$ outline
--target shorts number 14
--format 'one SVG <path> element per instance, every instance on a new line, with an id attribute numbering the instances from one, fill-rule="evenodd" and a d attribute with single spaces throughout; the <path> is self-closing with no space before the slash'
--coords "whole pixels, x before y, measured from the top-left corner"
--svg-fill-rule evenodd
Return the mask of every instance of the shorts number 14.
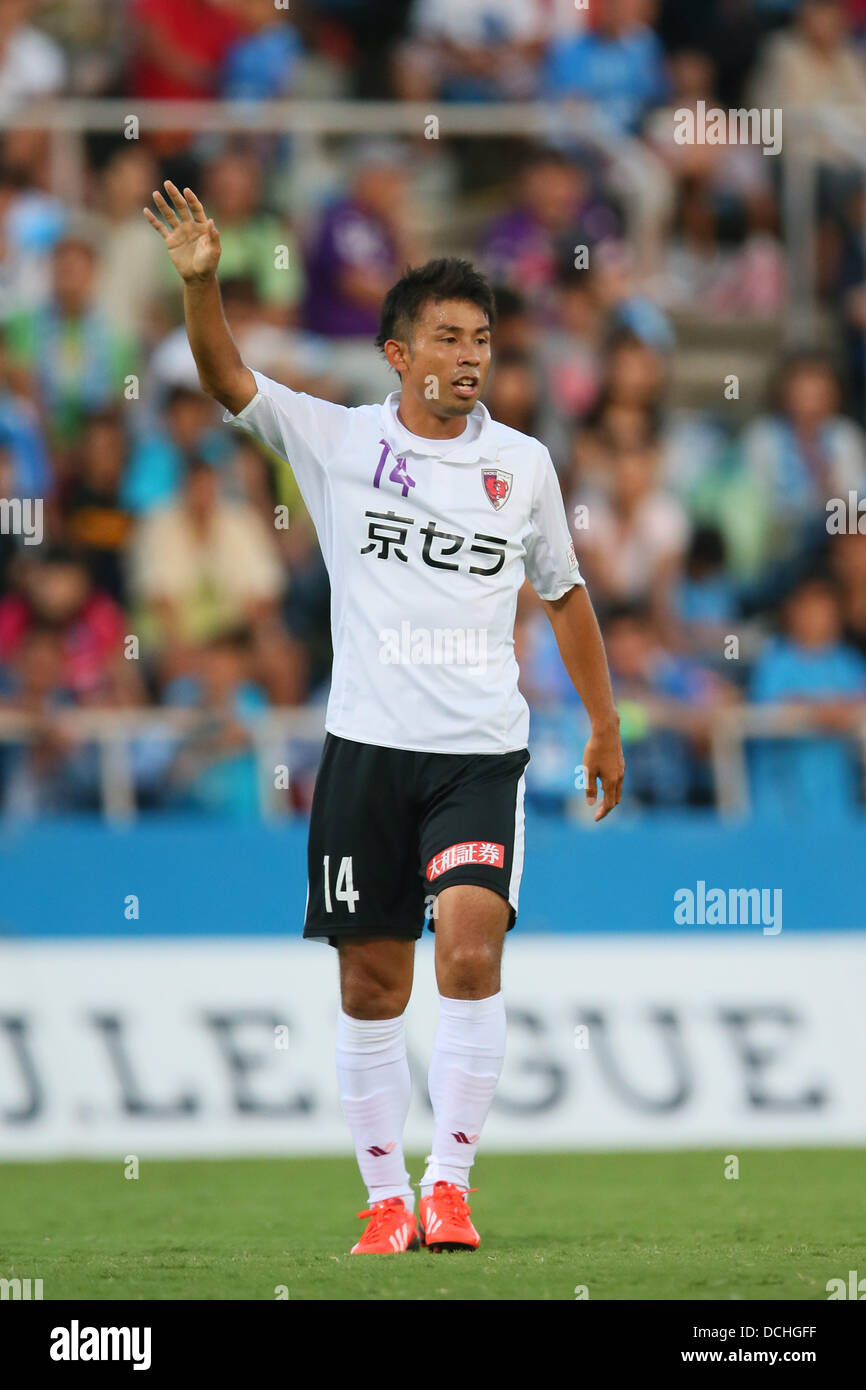
<path id="1" fill-rule="evenodd" d="M 355 913 L 355 905 L 359 898 L 359 892 L 353 888 L 352 856 L 344 856 L 341 860 L 334 890 L 334 897 L 339 902 L 345 902 L 350 913 Z M 329 855 L 324 855 L 323 860 L 323 873 L 325 908 L 328 913 L 333 912 L 330 883 Z"/>

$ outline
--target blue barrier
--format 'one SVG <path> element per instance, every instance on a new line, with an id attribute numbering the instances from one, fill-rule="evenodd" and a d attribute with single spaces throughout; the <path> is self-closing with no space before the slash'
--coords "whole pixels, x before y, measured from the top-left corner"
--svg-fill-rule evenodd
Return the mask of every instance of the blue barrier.
<path id="1" fill-rule="evenodd" d="M 5 829 L 0 836 L 0 935 L 7 937 L 92 937 L 300 935 L 306 886 L 306 826 L 299 822 L 273 828 L 222 826 L 193 820 L 161 820 L 122 831 L 79 820 Z M 527 814 L 526 857 L 517 930 L 524 932 L 690 932 L 696 928 L 675 919 L 675 895 L 679 889 L 753 889 L 782 890 L 784 931 L 866 930 L 866 820 L 831 825 L 724 825 L 711 816 L 657 817 L 639 823 L 610 821 L 591 829 Z M 125 916 L 130 895 L 138 899 L 138 918 Z M 754 932 L 755 925 L 727 926 L 728 930 Z M 707 925 L 702 933 L 727 928 Z"/>

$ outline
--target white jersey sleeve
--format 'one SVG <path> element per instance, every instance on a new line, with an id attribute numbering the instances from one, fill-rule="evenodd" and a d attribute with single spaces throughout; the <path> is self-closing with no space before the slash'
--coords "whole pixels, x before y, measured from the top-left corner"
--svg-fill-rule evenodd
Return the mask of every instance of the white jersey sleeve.
<path id="1" fill-rule="evenodd" d="M 348 426 L 349 410 L 345 407 L 294 391 L 259 372 L 252 371 L 258 392 L 236 417 L 226 409 L 222 422 L 233 425 L 256 437 L 289 463 L 308 509 L 315 523 L 322 517 L 326 487 L 325 472 L 329 458 L 333 458 L 340 449 Z"/>
<path id="2" fill-rule="evenodd" d="M 532 530 L 526 542 L 525 571 L 531 584 L 541 598 L 550 601 L 558 600 L 571 588 L 585 583 L 578 566 L 573 540 L 570 533 L 558 478 L 549 451 L 541 446 L 535 495 L 531 516 Z"/>

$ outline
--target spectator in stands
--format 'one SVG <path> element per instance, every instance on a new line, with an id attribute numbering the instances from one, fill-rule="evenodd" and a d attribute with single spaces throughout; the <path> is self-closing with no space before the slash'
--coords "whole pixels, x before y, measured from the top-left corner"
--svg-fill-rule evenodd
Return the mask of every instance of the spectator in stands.
<path id="1" fill-rule="evenodd" d="M 47 34 L 30 23 L 34 7 L 31 0 L 0 0 L 0 120 L 8 117 L 20 105 L 29 100 L 57 95 L 64 87 L 66 65 L 62 50 Z"/>
<path id="2" fill-rule="evenodd" d="M 692 658 L 676 656 L 661 644 L 647 605 L 635 603 L 619 605 L 608 614 L 605 631 L 612 683 L 622 723 L 622 736 L 627 753 L 630 776 L 629 799 L 644 805 L 673 806 L 709 799 L 710 789 L 707 765 L 708 735 L 715 710 L 736 700 L 736 692 L 715 674 Z"/>
<path id="3" fill-rule="evenodd" d="M 230 100 L 278 100 L 290 94 L 296 75 L 301 46 L 298 34 L 285 8 L 276 10 L 273 0 L 243 0 L 243 18 L 250 31 L 231 43 L 224 60 L 221 81 L 221 97 Z"/>
<path id="4" fill-rule="evenodd" d="M 794 353 L 783 362 L 776 383 L 774 412 L 753 422 L 745 431 L 741 445 L 747 470 L 759 490 L 767 525 L 764 545 L 765 561 L 775 567 L 774 588 L 786 578 L 778 564 L 801 566 L 826 543 L 826 502 L 833 497 L 847 498 L 849 490 L 861 490 L 866 482 L 866 438 L 860 428 L 840 413 L 841 387 L 833 364 L 819 352 L 805 350 Z"/>
<path id="5" fill-rule="evenodd" d="M 244 360 L 293 389 L 338 402 L 342 400 L 342 385 L 331 373 L 330 345 L 326 339 L 296 329 L 277 326 L 269 319 L 254 280 L 251 276 L 221 280 L 224 310 L 233 336 Z M 186 349 L 194 369 L 194 362 L 187 342 Z"/>
<path id="6" fill-rule="evenodd" d="M 618 337 L 633 337 L 658 353 L 667 353 L 674 347 L 675 337 L 671 322 L 658 303 L 640 287 L 636 259 L 630 246 L 625 241 L 610 239 L 599 245 L 592 255 L 592 283 L 599 309 L 606 317 L 611 333 Z"/>
<path id="7" fill-rule="evenodd" d="M 249 724 L 268 707 L 265 692 L 252 680 L 250 632 L 242 627 L 229 630 L 211 639 L 204 650 L 196 677 L 177 682 L 167 693 L 167 704 L 200 708 L 203 720 L 182 740 L 169 773 L 174 807 L 244 821 L 260 819 L 261 812 L 257 767 Z"/>
<path id="8" fill-rule="evenodd" d="M 747 593 L 765 565 L 768 498 L 759 483 L 746 467 L 736 439 L 725 425 L 723 416 L 699 410 L 678 409 L 666 412 L 662 432 L 662 482 L 680 501 L 695 524 L 711 527 L 720 533 L 724 541 L 726 570 L 740 592 Z"/>
<path id="9" fill-rule="evenodd" d="M 866 712 L 866 659 L 843 641 L 839 599 L 835 587 L 825 580 L 810 578 L 800 583 L 784 604 L 782 635 L 770 644 L 754 666 L 751 690 L 752 699 L 760 704 L 783 703 L 800 705 L 814 733 L 808 736 L 760 741 L 753 751 L 753 799 L 758 814 L 830 816 L 852 811 L 859 803 L 857 765 L 850 737 Z"/>
<path id="10" fill-rule="evenodd" d="M 138 366 L 135 346 L 117 334 L 95 303 L 98 266 L 96 252 L 90 241 L 68 236 L 55 245 L 52 257 L 52 297 L 46 304 L 13 314 L 6 326 L 9 361 L 20 389 L 40 404 L 45 411 L 52 443 L 64 449 L 77 443 L 87 414 L 121 398 L 128 377 L 135 374 Z"/>
<path id="11" fill-rule="evenodd" d="M 172 675 L 188 669 L 194 645 L 211 639 L 239 623 L 268 627 L 274 625 L 284 582 L 272 534 L 249 505 L 221 499 L 218 473 L 202 458 L 194 458 L 189 462 L 182 494 L 177 501 L 152 513 L 140 524 L 132 557 L 132 590 L 142 608 L 142 632 L 149 645 L 160 644 L 163 669 Z"/>
<path id="12" fill-rule="evenodd" d="M 33 402 L 15 390 L 10 374 L 5 336 L 0 330 L 0 446 L 8 457 L 9 471 L 3 475 L 0 496 L 11 498 L 40 497 L 44 499 L 51 495 L 54 483 L 50 459 L 43 436 L 39 414 Z"/>
<path id="13" fill-rule="evenodd" d="M 497 351 L 486 393 L 487 408 L 494 419 L 511 428 L 535 437 L 537 433 L 537 421 L 540 405 L 539 385 L 533 362 L 530 355 L 515 349 Z"/>
<path id="14" fill-rule="evenodd" d="M 621 450 L 614 458 L 611 474 L 604 491 L 592 490 L 572 496 L 570 511 L 573 516 L 575 506 L 587 508 L 585 513 L 577 513 L 587 523 L 575 529 L 576 545 L 585 575 L 599 606 L 628 602 L 651 602 L 656 615 L 661 618 L 670 612 L 672 590 L 680 574 L 689 538 L 689 520 L 677 500 L 658 485 L 659 459 L 656 443 Z"/>
<path id="15" fill-rule="evenodd" d="M 625 330 L 616 334 L 610 344 L 603 394 L 605 401 L 650 411 L 657 419 L 666 390 L 667 364 L 660 352 L 634 333 Z"/>
<path id="16" fill-rule="evenodd" d="M 710 108 L 720 104 L 715 82 L 715 68 L 710 52 L 690 49 L 677 52 L 671 57 L 669 65 L 672 89 L 669 101 L 650 116 L 645 129 L 648 142 L 678 183 L 686 181 L 699 181 L 713 191 L 720 212 L 729 214 L 750 199 L 773 197 L 772 160 L 764 156 L 761 146 L 750 144 L 712 144 L 696 141 L 680 143 L 674 138 L 677 127 L 676 114 L 686 109 L 696 112 L 700 101 Z"/>
<path id="17" fill-rule="evenodd" d="M 127 339 L 150 337 L 165 327 L 164 293 L 167 281 L 164 254 L 141 216 L 141 208 L 148 200 L 159 179 L 158 167 L 150 150 L 140 143 L 124 141 L 107 162 L 100 177 L 96 178 L 86 225 L 91 239 L 100 249 L 95 304 L 115 331 Z"/>
<path id="18" fill-rule="evenodd" d="M 716 70 L 719 104 L 726 109 L 744 105 L 743 86 L 748 79 L 761 41 L 765 33 L 768 5 L 778 12 L 795 7 L 800 0 L 768 0 L 767 6 L 760 0 L 703 0 L 699 6 L 692 0 L 663 0 L 657 30 L 664 46 L 674 61 L 682 54 L 705 54 Z"/>
<path id="19" fill-rule="evenodd" d="M 18 172 L 5 163 L 0 163 L 0 321 L 4 321 L 16 311 L 44 299 L 49 289 L 50 277 L 45 239 L 33 225 L 28 215 L 32 208 L 32 197 Z M 59 235 L 60 225 L 66 222 L 66 210 L 56 203 L 52 207 L 52 231 Z"/>
<path id="20" fill-rule="evenodd" d="M 365 146 L 361 149 L 350 193 L 327 208 L 317 230 L 309 255 L 306 318 L 308 329 L 325 337 L 374 339 L 377 332 L 381 302 L 403 263 L 412 259 L 404 219 L 407 196 L 406 162 L 398 146 Z"/>
<path id="21" fill-rule="evenodd" d="M 15 661 L 28 632 L 35 627 L 48 626 L 57 634 L 62 654 L 61 685 L 79 699 L 97 699 L 106 692 L 112 681 L 112 668 L 122 662 L 122 641 L 126 628 L 126 619 L 122 611 L 110 596 L 94 588 L 84 562 L 69 550 L 56 547 L 47 550 L 37 559 L 22 563 L 19 589 L 0 599 L 0 661 Z"/>
<path id="22" fill-rule="evenodd" d="M 620 453 L 651 446 L 661 422 L 661 403 L 666 387 L 666 369 L 664 360 L 659 353 L 631 332 L 614 333 L 602 362 L 603 374 L 596 404 L 574 436 L 571 463 L 572 487 L 605 491 L 612 471 L 613 460 Z"/>
<path id="23" fill-rule="evenodd" d="M 0 708 L 28 716 L 34 721 L 29 740 L 19 744 L 0 743 L 0 806 L 4 817 L 20 820 L 76 808 L 69 806 L 67 776 L 73 745 L 57 726 L 56 713 L 75 703 L 75 696 L 64 685 L 64 657 L 60 634 L 51 624 L 35 624 L 23 634 L 13 660 L 6 666 L 0 665 Z"/>
<path id="24" fill-rule="evenodd" d="M 132 0 L 130 11 L 133 44 L 127 85 L 130 96 L 147 99 L 203 99 L 217 94 L 222 66 L 231 47 L 243 33 L 242 8 L 233 0 L 185 0 L 182 5 L 173 0 Z"/>
<path id="25" fill-rule="evenodd" d="M 677 646 L 682 650 L 700 658 L 711 665 L 720 665 L 724 658 L 725 638 L 732 633 L 733 625 L 740 617 L 739 598 L 728 567 L 724 536 L 719 529 L 710 525 L 697 526 L 692 534 L 682 573 L 675 585 L 672 603 L 673 610 L 671 630 L 676 632 Z"/>
<path id="26" fill-rule="evenodd" d="M 221 274 L 226 278 L 249 276 L 254 280 L 266 317 L 273 323 L 284 326 L 295 321 L 305 288 L 302 260 L 291 229 L 285 220 L 263 209 L 261 172 L 257 162 L 239 150 L 225 153 L 209 166 L 206 181 L 206 203 L 219 231 L 222 250 L 220 262 Z"/>
<path id="27" fill-rule="evenodd" d="M 784 109 L 789 120 L 798 106 L 806 112 L 820 108 L 826 118 L 833 117 L 845 124 L 847 106 L 862 112 L 866 98 L 866 65 L 849 39 L 847 22 L 842 0 L 804 0 L 797 13 L 793 31 L 780 32 L 769 40 L 761 63 L 754 76 L 751 105 Z M 825 133 L 818 125 L 809 132 L 797 131 L 798 152 L 819 158 L 824 166 L 823 201 L 835 204 L 846 184 L 845 169 L 851 162 L 831 133 Z"/>
<path id="28" fill-rule="evenodd" d="M 219 414 L 211 400 L 197 386 L 177 385 L 168 392 L 162 409 L 159 428 L 145 433 L 134 446 L 123 480 L 122 497 L 124 506 L 134 513 L 146 513 L 175 501 L 183 483 L 187 459 L 193 455 L 204 458 L 216 466 L 222 465 L 231 448 L 219 427 Z"/>
<path id="29" fill-rule="evenodd" d="M 850 532 L 832 539 L 829 550 L 830 570 L 837 586 L 844 628 L 844 640 L 866 657 L 866 533 Z"/>
<path id="30" fill-rule="evenodd" d="M 57 166 L 52 157 L 52 132 L 21 128 L 8 130 L 3 137 L 0 159 L 0 217 L 3 235 L 3 290 L 2 316 L 4 320 L 17 311 L 28 309 L 45 301 L 51 294 L 51 253 L 71 225 L 71 210 L 53 189 Z"/>
<path id="31" fill-rule="evenodd" d="M 290 327 L 277 326 L 268 315 L 252 277 L 242 276 L 220 280 L 225 317 L 242 357 L 255 368 L 298 391 L 305 391 L 336 402 L 344 401 L 344 385 L 333 373 L 331 344 L 325 339 Z M 164 401 L 176 388 L 201 394 L 197 369 L 184 324 L 179 326 L 164 337 L 152 355 L 147 375 L 155 390 L 157 408 L 164 408 Z"/>
<path id="32" fill-rule="evenodd" d="M 866 426 L 866 249 L 864 245 L 863 228 L 866 223 L 866 187 L 861 177 L 847 202 L 842 219 L 839 256 L 829 305 L 837 317 L 846 355 L 848 390 L 851 410 L 861 425 Z"/>
<path id="33" fill-rule="evenodd" d="M 532 312 L 526 298 L 517 291 L 499 284 L 495 289 L 496 315 L 496 337 L 497 349 L 515 350 L 534 354 L 539 351 L 542 336 L 538 319 Z"/>
<path id="34" fill-rule="evenodd" d="M 606 319 L 598 301 L 591 269 L 576 270 L 570 259 L 561 266 L 557 278 L 555 301 L 557 312 L 556 322 L 540 335 L 537 350 L 542 382 L 542 410 L 538 436 L 544 439 L 559 472 L 566 473 L 570 465 L 572 440 L 575 425 L 586 420 L 599 401 L 603 380 Z"/>
<path id="35" fill-rule="evenodd" d="M 756 230 L 738 245 L 726 244 L 721 240 L 718 212 L 714 197 L 708 184 L 696 178 L 689 178 L 681 184 L 677 223 L 656 288 L 658 299 L 668 308 L 679 311 L 724 316 L 749 313 L 752 317 L 771 318 L 778 314 L 784 298 L 784 262 L 780 243 L 766 231 Z M 754 203 L 755 214 L 766 205 Z"/>
<path id="36" fill-rule="evenodd" d="M 512 206 L 486 229 L 479 252 L 491 279 L 526 296 L 535 308 L 553 315 L 553 290 L 559 270 L 566 259 L 576 269 L 579 247 L 587 247 L 589 258 L 597 244 L 618 234 L 619 224 L 611 208 L 595 195 L 589 173 L 577 162 L 557 150 L 545 149 L 531 151 L 519 172 Z"/>
<path id="37" fill-rule="evenodd" d="M 12 658 L 7 658 L 0 666 L 0 708 L 40 716 L 75 703 L 74 693 L 64 683 L 64 655 L 61 635 L 51 622 L 34 622 L 21 636 Z"/>
<path id="38" fill-rule="evenodd" d="M 866 74 L 862 59 L 849 41 L 847 20 L 841 0 L 804 0 L 796 13 L 794 30 L 778 33 L 770 39 L 753 83 L 753 95 L 760 106 L 781 107 L 817 107 L 844 112 L 845 106 L 862 107 L 866 94 Z M 835 162 L 834 147 L 820 134 L 809 149 L 820 150 Z"/>
<path id="39" fill-rule="evenodd" d="M 552 0 L 541 6 L 522 0 L 478 0 L 470 5 L 461 0 L 414 0 L 410 12 L 410 39 L 397 49 L 393 70 L 396 94 L 404 100 L 422 100 L 437 97 L 454 101 L 521 100 L 536 94 L 539 60 L 545 43 L 557 34 L 570 35 L 582 29 L 585 16 L 568 0 Z"/>
<path id="40" fill-rule="evenodd" d="M 575 492 L 589 489 L 604 492 L 612 473 L 613 461 L 620 453 L 651 446 L 657 432 L 652 411 L 639 405 L 618 402 L 614 399 L 603 397 L 573 434 L 571 455 L 566 473 L 567 485 Z"/>
<path id="41" fill-rule="evenodd" d="M 351 403 L 383 398 L 397 383 L 374 345 L 382 300 L 405 266 L 425 259 L 409 225 L 408 172 L 406 154 L 399 145 L 366 142 L 358 148 L 350 192 L 326 208 L 308 246 L 306 326 L 310 332 L 330 340 L 330 370 L 344 385 Z"/>
<path id="42" fill-rule="evenodd" d="M 652 0 L 607 0 L 597 28 L 570 38 L 560 37 L 550 46 L 543 75 L 543 93 L 546 97 L 592 103 L 599 123 L 617 135 L 638 134 L 647 113 L 664 99 L 666 91 L 665 58 L 661 43 L 649 25 L 655 6 Z"/>
<path id="43" fill-rule="evenodd" d="M 122 417 L 116 407 L 92 414 L 86 421 L 80 444 L 75 452 L 72 473 L 63 502 L 66 538 L 85 563 L 95 587 L 123 606 L 126 598 L 126 549 L 132 533 L 133 517 L 121 500 L 121 484 L 127 457 L 128 445 Z"/>

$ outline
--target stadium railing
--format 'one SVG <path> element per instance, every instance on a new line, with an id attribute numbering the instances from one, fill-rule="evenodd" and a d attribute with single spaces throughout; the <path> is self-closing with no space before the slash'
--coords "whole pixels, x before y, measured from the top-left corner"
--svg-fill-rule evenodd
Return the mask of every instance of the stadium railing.
<path id="1" fill-rule="evenodd" d="M 803 704 L 741 705 L 709 714 L 694 708 L 661 708 L 650 711 L 649 728 L 674 730 L 685 735 L 704 734 L 708 737 L 716 809 L 723 818 L 736 819 L 747 816 L 751 808 L 746 744 L 752 739 L 850 738 L 856 747 L 861 769 L 866 771 L 866 704 L 845 733 L 829 734 L 816 728 Z M 93 744 L 98 751 L 100 804 L 103 816 L 111 823 L 127 823 L 136 818 L 137 804 L 132 749 L 135 740 L 160 737 L 182 741 L 213 722 L 207 711 L 184 709 L 63 709 L 51 715 L 51 729 L 75 745 Z M 319 746 L 324 739 L 324 708 L 274 708 L 245 722 L 257 767 L 260 808 L 263 820 L 275 820 L 292 813 L 287 797 L 276 795 L 277 770 L 286 768 L 281 781 L 289 784 L 292 774 L 292 745 Z M 9 710 L 0 710 L 0 744 L 27 745 L 45 732 L 45 719 Z"/>
<path id="2" fill-rule="evenodd" d="M 50 130 L 52 138 L 52 191 L 72 207 L 79 205 L 87 185 L 85 137 L 88 133 L 116 133 L 119 138 L 138 138 L 142 132 L 187 132 L 193 134 L 291 135 L 296 166 L 319 165 L 323 141 L 332 136 L 423 136 L 435 127 L 435 139 L 524 137 L 562 145 L 584 143 L 608 160 L 626 200 L 632 237 L 640 220 L 639 213 L 659 162 L 645 142 L 610 131 L 596 107 L 571 103 L 472 103 L 373 101 L 150 101 L 67 98 L 26 104 L 3 119 L 5 128 Z M 806 341 L 822 331 L 814 277 L 820 139 L 850 166 L 866 170 L 866 106 L 823 108 L 814 104 L 788 104 L 784 109 L 781 161 L 781 216 L 789 261 L 788 300 L 783 324 L 788 342 Z"/>

